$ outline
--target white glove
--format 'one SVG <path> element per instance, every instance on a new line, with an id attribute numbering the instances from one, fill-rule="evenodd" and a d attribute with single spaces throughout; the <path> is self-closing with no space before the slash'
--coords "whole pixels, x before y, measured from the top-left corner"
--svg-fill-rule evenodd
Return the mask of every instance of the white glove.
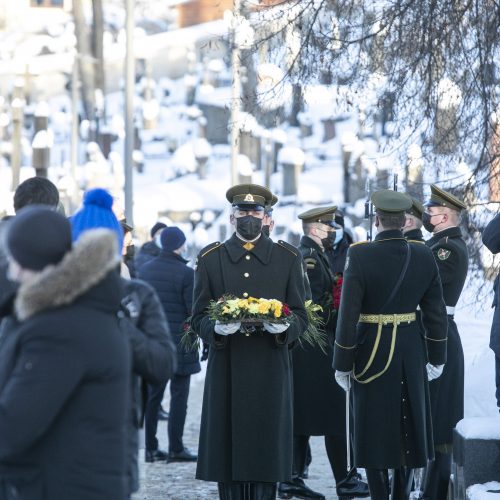
<path id="1" fill-rule="evenodd" d="M 429 363 L 428 362 L 426 366 L 428 377 L 428 381 L 431 381 L 438 378 L 442 373 L 443 371 L 444 365 L 433 365 Z"/>
<path id="2" fill-rule="evenodd" d="M 348 391 L 350 387 L 350 380 L 351 372 L 347 372 L 336 370 L 335 373 L 335 377 L 336 381 L 341 387 L 344 391 Z"/>
<path id="3" fill-rule="evenodd" d="M 217 320 L 214 327 L 215 334 L 216 333 L 220 335 L 227 336 L 233 334 L 239 330 L 241 326 L 241 322 L 221 323 Z"/>
<path id="4" fill-rule="evenodd" d="M 263 322 L 263 327 L 268 333 L 275 334 L 279 334 L 283 332 L 288 329 L 289 325 L 288 323 L 279 323 Z"/>

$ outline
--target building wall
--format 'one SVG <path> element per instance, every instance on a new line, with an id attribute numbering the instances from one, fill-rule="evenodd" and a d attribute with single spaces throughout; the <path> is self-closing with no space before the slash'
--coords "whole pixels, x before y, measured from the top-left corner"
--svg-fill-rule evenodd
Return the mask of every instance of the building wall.
<path id="1" fill-rule="evenodd" d="M 233 6 L 233 0 L 191 0 L 177 5 L 178 21 L 178 27 L 186 27 L 211 21 L 222 19 L 225 10 L 231 10 Z"/>
<path id="2" fill-rule="evenodd" d="M 23 29 L 23 31 L 36 30 L 38 26 L 46 24 L 47 20 L 64 12 L 69 12 L 71 9 L 71 0 L 0 0 L 0 29 Z"/>

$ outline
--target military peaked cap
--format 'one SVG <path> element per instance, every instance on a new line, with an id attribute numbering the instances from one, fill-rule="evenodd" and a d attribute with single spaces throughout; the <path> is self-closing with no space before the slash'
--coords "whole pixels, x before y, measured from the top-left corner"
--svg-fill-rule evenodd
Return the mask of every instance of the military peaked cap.
<path id="1" fill-rule="evenodd" d="M 408 194 L 390 190 L 380 190 L 373 193 L 371 197 L 371 201 L 377 210 L 391 214 L 403 213 L 412 207 L 412 199 Z"/>
<path id="2" fill-rule="evenodd" d="M 308 210 L 298 215 L 298 218 L 308 223 L 312 223 L 316 222 L 325 224 L 333 227 L 335 222 L 335 212 L 337 208 L 336 206 L 329 206 L 325 207 L 319 207 Z"/>
<path id="3" fill-rule="evenodd" d="M 272 194 L 272 199 L 270 203 L 265 207 L 265 212 L 266 214 L 270 214 L 273 212 L 273 208 L 276 203 L 278 202 L 278 198 L 276 195 Z"/>
<path id="4" fill-rule="evenodd" d="M 435 185 L 431 183 L 431 196 L 429 201 L 424 205 L 428 207 L 437 206 L 446 207 L 450 208 L 454 210 L 460 211 L 468 207 L 460 200 L 452 194 L 441 189 Z"/>
<path id="5" fill-rule="evenodd" d="M 422 220 L 422 215 L 424 211 L 424 207 L 418 200 L 413 197 L 412 198 L 412 206 L 405 212 L 416 217 L 421 220 Z"/>
<path id="6" fill-rule="evenodd" d="M 231 187 L 227 190 L 226 195 L 227 200 L 234 206 L 238 206 L 243 208 L 247 208 L 250 206 L 261 207 L 263 208 L 272 204 L 273 198 L 273 194 L 266 188 L 262 186 L 254 184 L 240 184 Z"/>

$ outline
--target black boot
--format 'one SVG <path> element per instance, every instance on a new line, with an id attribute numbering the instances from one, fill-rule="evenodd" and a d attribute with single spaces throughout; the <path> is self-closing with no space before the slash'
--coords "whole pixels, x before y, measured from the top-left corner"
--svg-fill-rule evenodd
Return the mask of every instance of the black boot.
<path id="1" fill-rule="evenodd" d="M 218 482 L 219 500 L 245 500 L 244 495 L 244 484 L 235 482 Z"/>
<path id="2" fill-rule="evenodd" d="M 258 482 L 260 483 L 251 483 L 250 490 L 250 496 L 247 500 L 276 500 L 277 487 L 276 483 Z"/>
<path id="3" fill-rule="evenodd" d="M 391 500 L 408 500 L 411 492 L 413 481 L 413 469 L 409 469 L 402 467 L 393 471 L 391 493 Z"/>
<path id="4" fill-rule="evenodd" d="M 435 460 L 428 462 L 425 474 L 424 493 L 423 498 L 427 500 L 446 500 L 448 492 L 448 488 L 451 471 L 451 454 L 436 452 L 435 452 Z"/>
<path id="5" fill-rule="evenodd" d="M 388 474 L 386 469 L 378 469 L 366 468 L 366 474 L 370 491 L 371 500 L 389 500 L 389 493 Z"/>
<path id="6" fill-rule="evenodd" d="M 278 497 L 282 499 L 298 498 L 302 499 L 325 500 L 325 498 L 323 494 L 314 491 L 305 485 L 304 481 L 300 478 L 296 477 L 290 482 L 285 482 L 279 483 L 278 488 Z"/>

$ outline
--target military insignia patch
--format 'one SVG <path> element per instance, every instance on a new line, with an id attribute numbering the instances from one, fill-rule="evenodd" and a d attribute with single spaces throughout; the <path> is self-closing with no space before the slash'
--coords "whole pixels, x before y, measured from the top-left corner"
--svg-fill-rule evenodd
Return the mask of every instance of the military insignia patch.
<path id="1" fill-rule="evenodd" d="M 443 248 L 441 248 L 437 251 L 437 255 L 439 259 L 443 261 L 449 258 L 451 251 Z"/>

